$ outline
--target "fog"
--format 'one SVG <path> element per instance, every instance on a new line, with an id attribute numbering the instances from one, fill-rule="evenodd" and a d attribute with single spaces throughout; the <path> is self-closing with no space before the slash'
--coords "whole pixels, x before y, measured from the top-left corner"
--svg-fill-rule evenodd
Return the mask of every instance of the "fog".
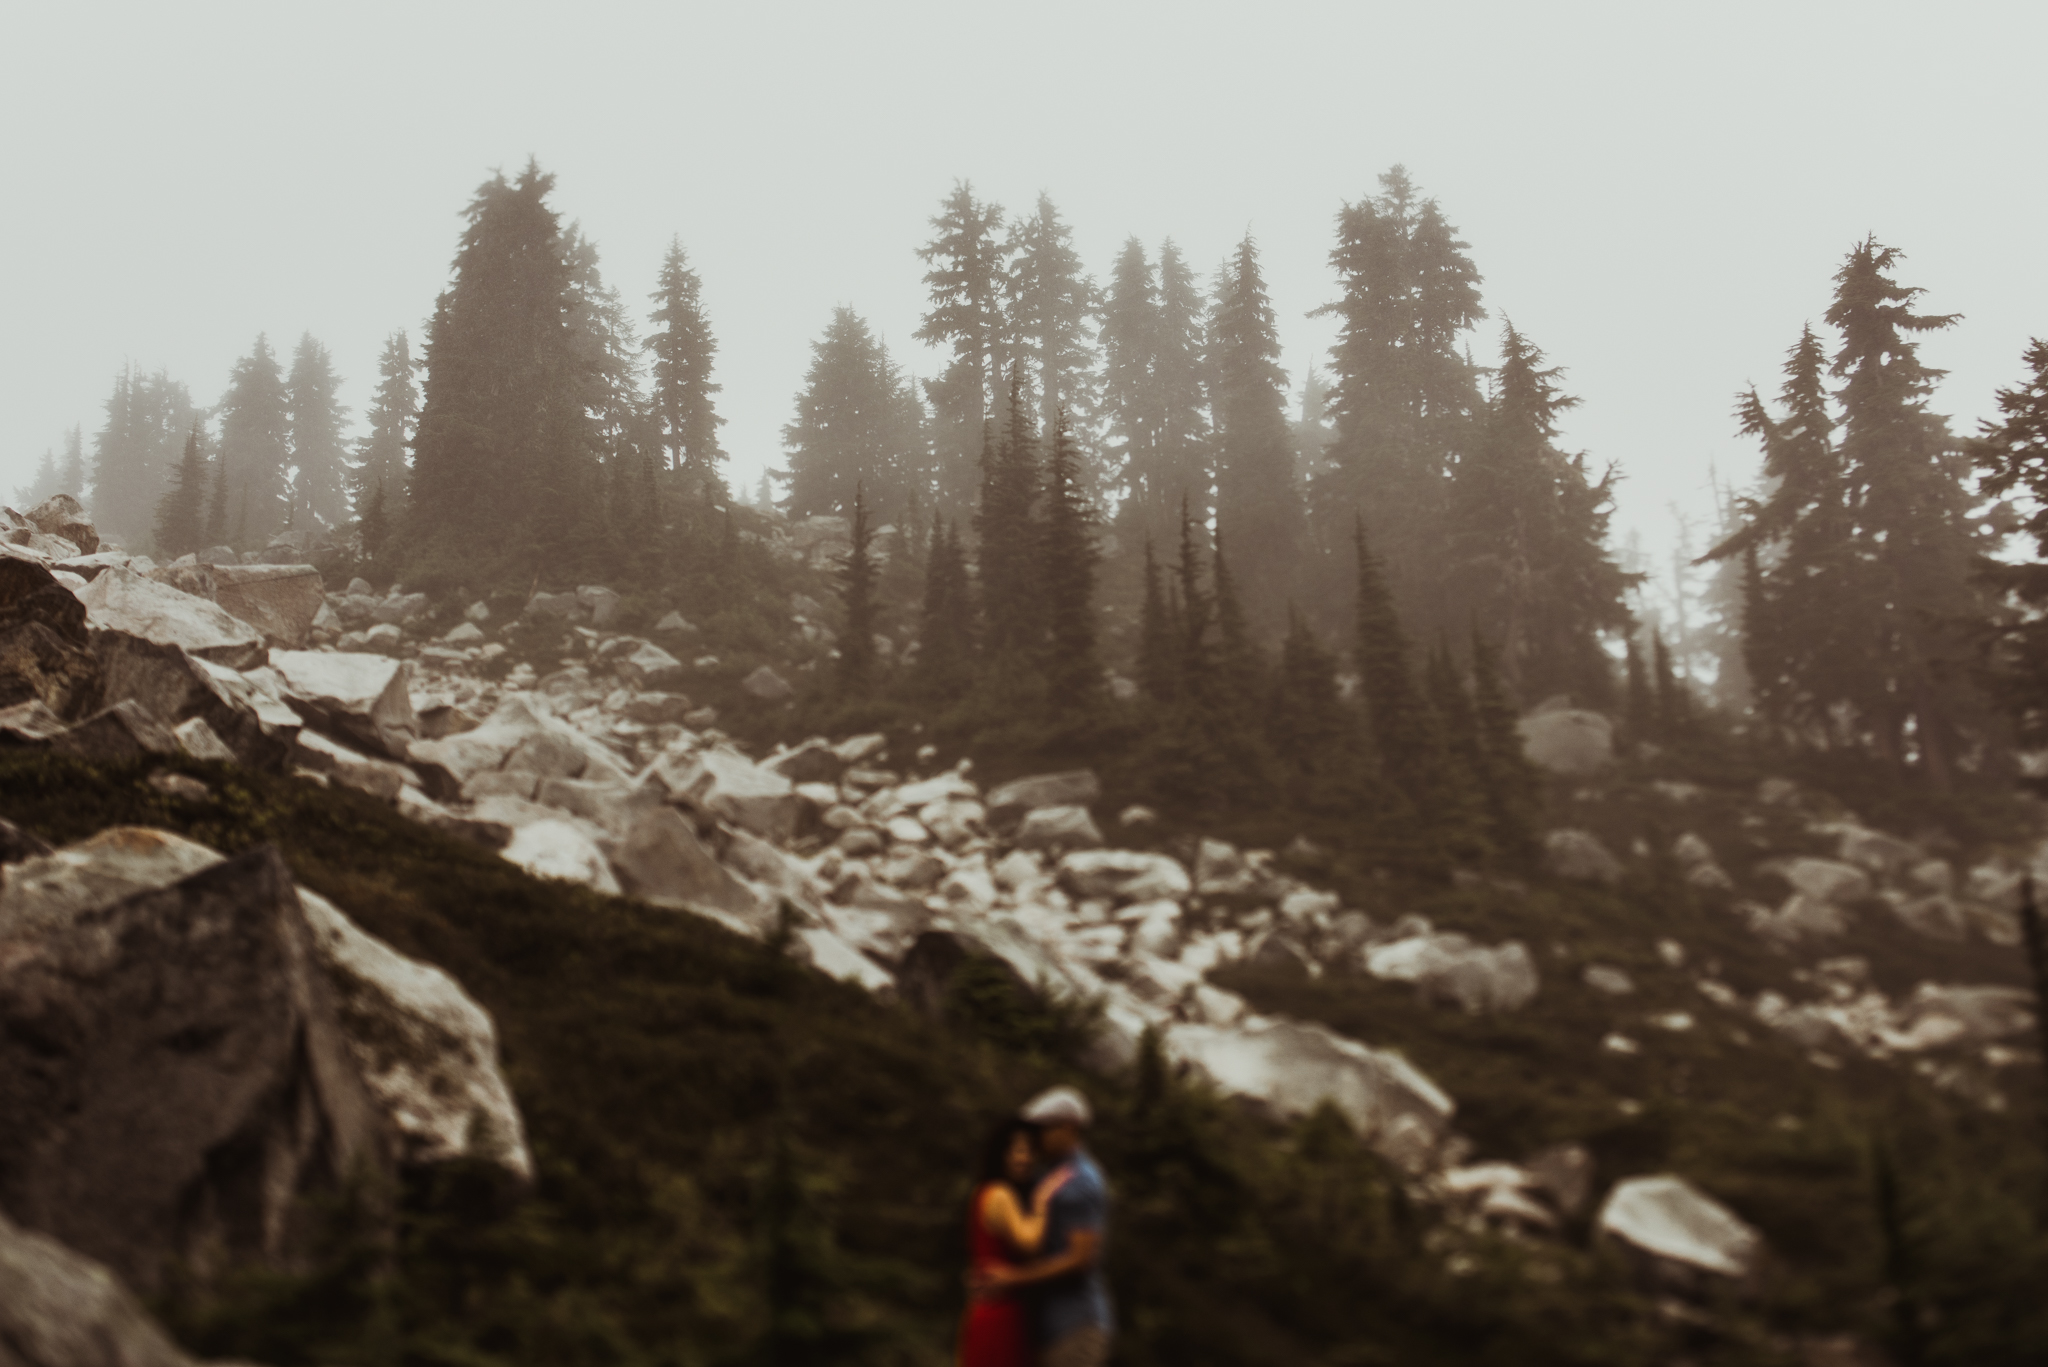
<path id="1" fill-rule="evenodd" d="M 598 242 L 606 278 L 639 304 L 673 234 L 704 278 L 734 485 L 775 464 L 811 344 L 838 303 L 862 312 L 911 372 L 936 375 L 942 358 L 911 340 L 926 298 L 914 249 L 956 177 L 1015 211 L 1049 191 L 1099 283 L 1125 237 L 1175 238 L 1203 276 L 1248 229 L 1259 239 L 1293 383 L 1323 359 L 1331 325 L 1305 316 L 1335 293 L 1327 259 L 1336 210 L 1401 162 L 1471 243 L 1490 315 L 1474 342 L 1484 362 L 1506 317 L 1568 370 L 1568 444 L 1623 469 L 1621 526 L 1661 537 L 1668 505 L 1702 506 L 1710 468 L 1739 481 L 1756 463 L 1727 414 L 1738 386 L 1769 385 L 1803 321 L 1818 320 L 1842 254 L 1867 232 L 1909 253 L 1901 275 L 1964 325 L 1927 339 L 1925 355 L 1951 372 L 1936 402 L 1967 431 L 2018 373 L 2025 339 L 2048 330 L 2048 267 L 2038 246 L 2045 191 L 2035 139 L 2048 108 L 2036 66 L 2048 19 L 2040 6 L 1776 5 L 1036 5 L 1023 10 L 895 3 L 863 6 L 407 6 L 15 6 L 0 29 L 0 109 L 9 132 L 0 357 L 0 488 L 21 484 L 72 423 L 94 432 L 110 382 L 124 361 L 167 370 L 209 405 L 258 331 L 283 350 L 307 330 L 331 347 L 359 415 L 384 335 L 421 326 L 446 278 L 464 204 L 489 171 L 534 158 L 559 177 L 554 204 Z"/>

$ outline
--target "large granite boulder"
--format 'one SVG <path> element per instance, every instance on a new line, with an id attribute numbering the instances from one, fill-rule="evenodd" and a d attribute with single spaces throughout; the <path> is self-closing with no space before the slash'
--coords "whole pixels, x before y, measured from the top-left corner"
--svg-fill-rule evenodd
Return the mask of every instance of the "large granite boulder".
<path id="1" fill-rule="evenodd" d="M 1189 895 L 1193 885 L 1185 867 L 1168 855 L 1123 849 L 1078 850 L 1061 857 L 1056 870 L 1060 885 L 1073 896 L 1085 898 L 1106 898 L 1120 902 L 1133 903 L 1183 899 Z"/>
<path id="2" fill-rule="evenodd" d="M 0 709 L 38 700 L 60 717 L 75 718 L 95 710 L 104 698 L 99 671 L 91 652 L 84 605 L 42 565 L 24 559 L 0 557 Z"/>
<path id="3" fill-rule="evenodd" d="M 1232 1028 L 1180 1023 L 1167 1030 L 1162 1043 L 1169 1057 L 1197 1071 L 1222 1092 L 1262 1103 L 1277 1115 L 1290 1118 L 1309 1114 L 1327 1100 L 1342 1112 L 1371 1147 L 1405 1171 L 1418 1174 L 1431 1164 L 1448 1129 L 1454 1106 L 1452 1099 L 1398 1054 L 1374 1050 L 1316 1025 L 1271 1018 L 1254 1018 Z"/>
<path id="4" fill-rule="evenodd" d="M 107 698 L 136 702 L 165 726 L 174 728 L 196 717 L 246 766 L 273 770 L 283 767 L 291 757 L 300 723 L 297 713 L 237 671 L 193 656 L 176 643 L 160 643 L 122 631 L 97 631 L 92 641 Z"/>
<path id="5" fill-rule="evenodd" d="M 305 645 L 314 622 L 325 603 L 324 581 L 319 571 L 309 564 L 256 564 L 213 567 L 216 603 L 233 617 L 257 628 L 271 646 L 294 649 Z"/>
<path id="6" fill-rule="evenodd" d="M 627 894 L 656 906 L 700 912 L 744 934 L 763 935 L 772 925 L 772 911 L 752 889 L 728 871 L 698 836 L 692 823 L 672 807 L 658 806 L 641 811 L 613 853 L 613 866 Z"/>
<path id="7" fill-rule="evenodd" d="M 105 1266 L 44 1235 L 16 1226 L 0 1213 L 0 1367 L 192 1367 L 192 1361 L 178 1350 L 131 1292 Z"/>
<path id="8" fill-rule="evenodd" d="M 601 743 L 539 709 L 519 694 L 508 694 L 481 726 L 437 739 L 416 741 L 407 746 L 406 761 L 419 771 L 429 795 L 444 801 L 458 797 L 477 775 L 511 766 L 540 778 L 563 777 L 624 784 L 629 780 L 613 754 Z"/>
<path id="9" fill-rule="evenodd" d="M 1614 884 L 1620 881 L 1624 867 L 1598 838 L 1589 832 L 1575 829 L 1558 829 L 1547 832 L 1544 837 L 1545 861 L 1547 869 L 1556 876 L 1577 881 Z"/>
<path id="10" fill-rule="evenodd" d="M 1754 1270 L 1764 1245 L 1760 1233 L 1726 1208 L 1675 1175 L 1636 1177 L 1615 1184 L 1594 1221 L 1597 1236 L 1624 1245 L 1649 1261 L 1656 1273 L 1682 1280 L 1696 1279 L 1701 1274 L 1730 1279 L 1743 1279 Z"/>
<path id="11" fill-rule="evenodd" d="M 119 632 L 161 645 L 176 645 L 198 658 L 240 669 L 261 663 L 265 647 L 260 633 L 216 604 L 145 577 L 125 567 L 109 567 L 77 594 L 86 609 L 91 630 Z"/>
<path id="12" fill-rule="evenodd" d="M 306 725 L 367 751 L 401 759 L 422 728 L 408 693 L 412 670 L 410 663 L 376 655 L 315 651 L 272 650 L 269 663 L 285 683 L 285 700 L 303 719 Z"/>
<path id="13" fill-rule="evenodd" d="M 1520 720 L 1517 725 L 1527 759 L 1547 772 L 1573 777 L 1589 775 L 1608 765 L 1613 759 L 1612 725 L 1606 717 L 1596 712 L 1565 708 L 1537 712 Z"/>
<path id="14" fill-rule="evenodd" d="M 167 885 L 57 919 L 39 907 L 40 933 L 0 914 L 0 1115 L 0 1206 L 21 1222 L 107 1264 L 138 1290 L 154 1291 L 175 1259 L 203 1276 L 244 1258 L 289 1265 L 310 1236 L 308 1195 L 336 1191 L 355 1173 L 387 1162 L 382 1125 L 350 1060 L 289 870 L 267 845 Z"/>
<path id="15" fill-rule="evenodd" d="M 1532 1002 L 1540 987 L 1537 967 L 1525 944 L 1512 940 L 1495 947 L 1478 946 L 1461 934 L 1445 933 L 1415 936 L 1376 945 L 1365 951 L 1364 962 L 1367 972 L 1380 979 L 1413 983 L 1426 998 L 1449 999 L 1469 1014 L 1515 1011 Z"/>
<path id="16" fill-rule="evenodd" d="M 1092 770 L 1077 770 L 1021 778 L 998 786 L 989 792 L 984 799 L 991 821 L 1000 829 L 1008 830 L 1021 821 L 1026 813 L 1037 808 L 1060 806 L 1088 806 L 1100 797 L 1100 783 Z"/>
<path id="17" fill-rule="evenodd" d="M 52 496 L 25 514 L 26 520 L 45 534 L 61 538 L 77 547 L 78 555 L 92 555 L 100 549 L 100 538 L 79 500 L 70 494 L 61 493 Z"/>
<path id="18" fill-rule="evenodd" d="M 670 800 L 716 820 L 722 820 L 777 843 L 785 844 L 793 837 L 801 807 L 793 784 L 786 778 L 729 749 L 715 748 L 660 761 L 652 773 L 665 787 Z"/>

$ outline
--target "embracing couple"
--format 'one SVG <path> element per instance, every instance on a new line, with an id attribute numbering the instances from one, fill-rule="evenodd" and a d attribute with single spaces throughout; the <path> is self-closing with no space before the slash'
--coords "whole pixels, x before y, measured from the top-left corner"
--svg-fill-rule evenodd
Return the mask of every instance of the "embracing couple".
<path id="1" fill-rule="evenodd" d="M 1082 1142 L 1093 1117 L 1086 1099 L 1072 1087 L 1055 1087 L 1032 1099 L 1017 1116 L 998 1127 L 985 1149 L 970 1212 L 970 1298 L 960 1334 L 957 1367 L 1102 1367 L 1107 1361 L 1113 1322 L 1103 1269 L 1108 1231 L 1108 1189 L 1102 1174 Z"/>

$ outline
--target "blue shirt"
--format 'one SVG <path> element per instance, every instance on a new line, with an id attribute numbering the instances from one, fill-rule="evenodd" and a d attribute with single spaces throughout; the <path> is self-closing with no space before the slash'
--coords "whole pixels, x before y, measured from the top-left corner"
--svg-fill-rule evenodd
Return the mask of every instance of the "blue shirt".
<path id="1" fill-rule="evenodd" d="M 1054 1195 L 1049 1206 L 1047 1229 L 1039 1257 L 1054 1258 L 1068 1252 L 1075 1232 L 1094 1232 L 1098 1237 L 1098 1255 L 1092 1267 L 1038 1284 L 1034 1300 L 1036 1339 L 1046 1346 L 1079 1329 L 1098 1327 L 1106 1332 L 1113 1329 L 1113 1317 L 1103 1267 L 1107 1254 L 1109 1191 L 1103 1173 L 1084 1149 L 1067 1161 L 1073 1175 Z"/>

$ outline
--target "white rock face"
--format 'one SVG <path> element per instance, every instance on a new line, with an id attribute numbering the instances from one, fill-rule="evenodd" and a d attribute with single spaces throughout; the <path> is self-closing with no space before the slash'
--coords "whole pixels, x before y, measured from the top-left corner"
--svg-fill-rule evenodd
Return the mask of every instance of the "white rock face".
<path id="1" fill-rule="evenodd" d="M 651 643 L 644 643 L 616 664 L 616 673 L 631 686 L 643 690 L 668 688 L 680 684 L 686 674 L 683 664 L 668 652 Z"/>
<path id="2" fill-rule="evenodd" d="M 799 806 L 793 783 L 732 750 L 714 749 L 696 753 L 681 761 L 656 765 L 655 774 L 667 789 L 670 800 L 688 806 L 712 818 L 724 820 L 779 843 L 787 843 L 794 834 Z"/>
<path id="3" fill-rule="evenodd" d="M 16 1226 L 0 1214 L 0 1346 L 7 1367 L 194 1367 L 193 1361 L 180 1352 L 111 1269 L 42 1234 Z"/>
<path id="4" fill-rule="evenodd" d="M 1262 1018 L 1228 1029 L 1205 1025 L 1176 1025 L 1164 1034 L 1163 1046 L 1170 1057 L 1198 1071 L 1225 1093 L 1261 1101 L 1284 1117 L 1307 1115 L 1327 1099 L 1341 1111 L 1375 1150 L 1407 1171 L 1421 1171 L 1432 1160 L 1453 1115 L 1454 1102 L 1400 1055 L 1373 1050 L 1316 1025 Z"/>
<path id="5" fill-rule="evenodd" d="M 347 1043 L 373 1099 L 397 1128 L 405 1161 L 424 1164 L 469 1157 L 487 1162 L 526 1182 L 534 1173 L 521 1117 L 501 1070 L 494 1026 L 487 1012 L 441 969 L 412 960 L 361 930 L 331 903 L 302 887 L 299 894 L 318 949 L 337 992 L 337 1006 Z"/>
<path id="6" fill-rule="evenodd" d="M 502 857 L 535 875 L 576 882 L 608 895 L 618 895 L 622 889 L 602 851 L 580 826 L 565 820 L 540 820 L 518 827 Z"/>
<path id="7" fill-rule="evenodd" d="M 1061 886 L 1077 897 L 1097 897 L 1129 902 L 1184 899 L 1193 891 L 1193 883 L 1184 867 L 1170 856 L 1131 850 L 1079 850 L 1061 857 L 1056 871 Z"/>
<path id="8" fill-rule="evenodd" d="M 1865 870 L 1852 864 L 1815 858 L 1796 858 L 1768 863 L 1764 870 L 1783 878 L 1796 892 L 1819 902 L 1839 905 L 1869 898 L 1872 891 L 1871 880 Z"/>
<path id="9" fill-rule="evenodd" d="M 1015 838 L 1020 848 L 1058 851 L 1099 847 L 1102 843 L 1102 836 L 1087 807 L 1075 805 L 1039 807 L 1026 813 L 1016 832 Z"/>
<path id="10" fill-rule="evenodd" d="M 316 772 L 328 774 L 336 781 L 385 801 L 395 803 L 400 793 L 412 780 L 411 771 L 398 764 L 362 755 L 316 732 L 303 730 L 298 737 L 296 757 L 301 765 Z"/>
<path id="11" fill-rule="evenodd" d="M 261 662 L 265 647 L 260 632 L 211 602 L 144 577 L 125 567 L 110 567 L 102 571 L 77 597 L 87 607 L 89 627 L 122 632 L 161 645 L 177 645 L 195 657 L 236 668 L 246 668 Z"/>
<path id="12" fill-rule="evenodd" d="M 215 602 L 232 616 L 257 628 L 274 647 L 295 648 L 304 645 L 326 600 L 322 576 L 310 565 L 256 565 L 214 566 Z"/>
<path id="13" fill-rule="evenodd" d="M 1556 876 L 1582 881 L 1612 884 L 1618 882 L 1623 871 L 1620 861 L 1590 832 L 1571 829 L 1560 829 L 1547 832 L 1544 837 L 1546 865 Z"/>
<path id="14" fill-rule="evenodd" d="M 401 756 L 421 727 L 409 694 L 413 669 L 410 663 L 372 655 L 313 651 L 272 650 L 269 663 L 285 684 L 285 700 L 312 727 L 357 744 Z"/>
<path id="15" fill-rule="evenodd" d="M 1601 1236 L 1615 1239 L 1653 1258 L 1685 1268 L 1738 1280 L 1751 1272 L 1764 1245 L 1760 1234 L 1736 1215 L 1678 1177 L 1665 1175 L 1627 1179 L 1613 1188 L 1597 1215 L 1596 1230 Z"/>
<path id="16" fill-rule="evenodd" d="M 1414 936 L 1373 946 L 1364 955 L 1364 967 L 1375 978 L 1413 983 L 1427 995 L 1448 998 L 1469 1014 L 1518 1010 L 1533 1000 L 1541 986 L 1537 968 L 1525 945 L 1512 940 L 1491 948 L 1473 944 L 1467 937 L 1453 933 Z"/>
<path id="17" fill-rule="evenodd" d="M 1525 716 L 1516 724 L 1528 759 L 1547 772 L 1574 777 L 1592 774 L 1607 766 L 1613 759 L 1612 725 L 1605 716 L 1591 711 L 1560 709 Z"/>

